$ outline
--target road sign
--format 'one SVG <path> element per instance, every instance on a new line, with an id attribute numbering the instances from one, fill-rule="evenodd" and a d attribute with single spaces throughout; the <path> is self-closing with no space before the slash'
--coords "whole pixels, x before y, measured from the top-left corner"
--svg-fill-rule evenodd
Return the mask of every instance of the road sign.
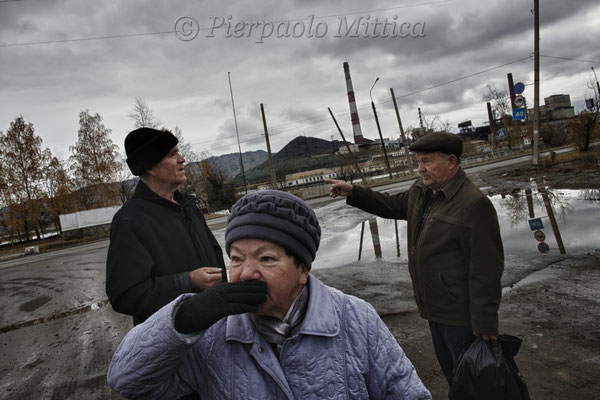
<path id="1" fill-rule="evenodd" d="M 544 228 L 541 218 L 533 218 L 535 219 L 530 219 L 528 220 L 531 230 L 534 231 L 539 230 Z"/>
<path id="2" fill-rule="evenodd" d="M 542 242 L 544 241 L 546 237 L 544 233 L 540 230 L 536 230 L 534 233 L 534 237 L 537 241 Z"/>
<path id="3" fill-rule="evenodd" d="M 524 106 L 525 102 L 525 98 L 524 97 L 520 95 L 516 95 L 514 101 L 514 105 L 516 108 L 520 108 Z"/>
<path id="4" fill-rule="evenodd" d="M 504 137 L 506 134 L 505 128 L 500 128 L 498 131 L 498 136 L 500 137 Z"/>
<path id="5" fill-rule="evenodd" d="M 516 94 L 521 94 L 524 92 L 525 88 L 525 86 L 523 82 L 519 82 L 514 85 L 514 90 Z"/>
<path id="6" fill-rule="evenodd" d="M 542 242 L 538 244 L 538 248 L 539 252 L 544 253 L 548 253 L 550 250 L 549 245 L 544 242 Z"/>
<path id="7" fill-rule="evenodd" d="M 516 108 L 514 109 L 513 110 L 513 120 L 525 120 L 526 116 L 526 109 L 524 108 Z"/>
<path id="8" fill-rule="evenodd" d="M 588 109 L 592 109 L 594 106 L 594 99 L 592 98 L 588 99 L 586 99 L 585 102 L 586 106 Z"/>

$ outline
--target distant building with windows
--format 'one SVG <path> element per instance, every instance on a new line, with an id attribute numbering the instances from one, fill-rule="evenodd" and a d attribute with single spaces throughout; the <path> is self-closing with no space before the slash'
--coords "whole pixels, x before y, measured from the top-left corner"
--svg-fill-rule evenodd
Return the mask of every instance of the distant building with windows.
<path id="1" fill-rule="evenodd" d="M 305 171 L 286 175 L 285 180 L 285 186 L 289 187 L 317 183 L 323 183 L 325 179 L 337 179 L 337 174 L 334 170 L 330 169 L 317 169 L 315 170 Z"/>

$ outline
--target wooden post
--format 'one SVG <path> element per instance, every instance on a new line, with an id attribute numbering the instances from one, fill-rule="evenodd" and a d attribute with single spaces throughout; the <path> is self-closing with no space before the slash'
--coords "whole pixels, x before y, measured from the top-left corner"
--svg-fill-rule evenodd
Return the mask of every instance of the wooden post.
<path id="1" fill-rule="evenodd" d="M 532 193 L 531 189 L 527 189 L 525 190 L 527 203 L 528 206 L 529 218 L 535 218 L 534 209 L 532 197 Z"/>
<path id="2" fill-rule="evenodd" d="M 328 106 L 328 110 L 335 124 L 350 155 L 356 168 L 358 173 L 360 173 L 362 180 L 362 181 L 365 185 L 367 182 L 365 177 L 358 165 L 358 164 L 349 146 L 337 121 L 330 108 Z"/>
<path id="3" fill-rule="evenodd" d="M 269 164 L 271 179 L 272 188 L 277 190 L 277 182 L 272 157 L 272 153 L 271 151 L 266 120 L 263 103 L 260 104 L 260 105 L 265 136 L 268 154 Z"/>
<path id="4" fill-rule="evenodd" d="M 401 120 L 393 88 L 390 88 L 397 119 L 401 135 L 403 145 L 406 159 L 408 163 L 409 175 L 413 175 L 414 171 L 413 170 L 413 164 L 409 154 L 408 145 L 407 141 Z"/>
<path id="5" fill-rule="evenodd" d="M 376 218 L 373 218 L 369 220 L 369 224 L 371 232 L 371 234 L 373 242 L 374 250 L 376 258 L 381 258 L 382 256 L 380 241 L 377 222 Z"/>
<path id="6" fill-rule="evenodd" d="M 561 254 L 566 254 L 566 252 L 562 239 L 555 217 L 549 198 L 548 193 L 545 187 L 541 187 L 539 190 L 546 208 L 548 216 L 550 220 L 551 225 Z"/>
<path id="7" fill-rule="evenodd" d="M 395 218 L 394 223 L 395 227 L 396 245 L 397 253 L 397 257 L 400 257 L 400 248 L 399 239 L 398 226 L 398 222 Z"/>
<path id="8" fill-rule="evenodd" d="M 360 261 L 362 252 L 363 239 L 365 226 L 365 222 L 363 221 L 361 225 L 361 230 L 359 247 L 358 260 L 359 261 Z"/>

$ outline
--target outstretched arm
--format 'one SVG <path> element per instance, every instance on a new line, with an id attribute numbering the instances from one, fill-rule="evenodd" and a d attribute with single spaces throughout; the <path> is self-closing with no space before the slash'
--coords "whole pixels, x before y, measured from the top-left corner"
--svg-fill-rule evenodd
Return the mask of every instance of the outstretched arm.
<path id="1" fill-rule="evenodd" d="M 343 196 L 346 197 L 352 194 L 353 185 L 342 180 L 338 180 L 326 179 L 325 182 L 331 184 L 330 193 L 330 197 L 335 198 L 339 196 Z"/>

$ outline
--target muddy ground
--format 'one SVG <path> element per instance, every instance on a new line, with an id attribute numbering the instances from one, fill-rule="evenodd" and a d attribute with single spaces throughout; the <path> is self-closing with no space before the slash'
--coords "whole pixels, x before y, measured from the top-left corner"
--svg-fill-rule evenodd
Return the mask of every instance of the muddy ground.
<path id="1" fill-rule="evenodd" d="M 508 259 L 502 285 L 506 290 L 500 308 L 500 332 L 518 336 L 524 340 L 516 361 L 527 382 L 532 399 L 599 399 L 600 393 L 600 251 L 590 253 L 564 256 L 541 256 L 537 259 L 527 260 L 522 258 Z M 324 282 L 341 290 L 369 301 L 378 311 L 389 328 L 414 364 L 420 377 L 435 399 L 444 399 L 447 392 L 447 384 L 438 366 L 434 353 L 427 323 L 419 317 L 412 295 L 412 290 L 406 264 L 386 261 L 366 264 L 358 263 L 335 269 L 321 269 L 313 272 Z M 524 277 L 549 266 L 552 270 L 549 278 L 511 288 Z"/>
<path id="2" fill-rule="evenodd" d="M 536 182 L 541 182 L 549 188 L 562 189 L 600 189 L 600 166 L 595 168 L 586 167 L 569 163 L 558 164 L 552 167 L 544 168 L 534 166 L 529 163 L 525 163 L 519 165 L 494 169 L 470 175 L 471 179 L 488 194 L 495 194 L 514 190 L 527 188 L 533 178 Z"/>

